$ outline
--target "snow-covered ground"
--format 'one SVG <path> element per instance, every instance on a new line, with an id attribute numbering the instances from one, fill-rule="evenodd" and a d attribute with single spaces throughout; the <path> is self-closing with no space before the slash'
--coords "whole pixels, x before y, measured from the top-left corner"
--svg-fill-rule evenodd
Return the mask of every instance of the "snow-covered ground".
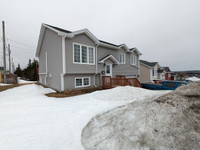
<path id="1" fill-rule="evenodd" d="M 0 83 L 0 86 L 5 86 L 10 85 L 12 84 L 8 84 Z"/>
<path id="2" fill-rule="evenodd" d="M 152 99 L 148 97 L 148 100 L 139 100 L 120 107 L 115 108 L 104 113 L 96 115 L 84 128 L 82 131 L 82 143 L 84 146 L 85 150 L 200 150 L 200 86 L 200 82 L 195 82 L 178 88 L 174 91 L 170 93 L 164 95 L 157 98 Z"/>
<path id="3" fill-rule="evenodd" d="M 196 82 L 194 81 L 200 81 L 200 78 L 194 77 L 190 77 L 186 79 L 189 80 Z"/>
<path id="4" fill-rule="evenodd" d="M 26 85 L 0 92 L 0 150 L 71 150 L 79 150 L 84 149 L 81 143 L 81 134 L 82 130 L 90 120 L 95 115 L 125 104 L 132 102 L 138 99 L 142 99 L 148 96 L 153 97 L 165 94 L 167 91 L 151 91 L 133 87 L 118 87 L 110 90 L 98 91 L 88 94 L 65 98 L 53 98 L 47 97 L 43 94 L 54 92 L 52 89 L 46 88 L 33 84 L 29 85 Z"/>

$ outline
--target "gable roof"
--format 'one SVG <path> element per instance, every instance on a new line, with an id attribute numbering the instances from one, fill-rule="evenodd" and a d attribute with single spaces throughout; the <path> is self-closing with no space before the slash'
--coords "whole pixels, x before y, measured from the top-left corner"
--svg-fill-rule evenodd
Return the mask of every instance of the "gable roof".
<path id="1" fill-rule="evenodd" d="M 157 65 L 159 63 L 157 62 L 149 62 L 144 60 L 140 60 L 140 64 L 141 63 L 149 67 L 153 67 Z"/>
<path id="2" fill-rule="evenodd" d="M 72 38 L 77 35 L 85 33 L 83 34 L 85 34 L 89 37 L 94 41 L 96 45 L 100 45 L 101 46 L 110 48 L 118 50 L 123 47 L 125 48 L 126 52 L 134 52 L 138 55 L 142 55 L 135 47 L 134 50 L 130 49 L 128 49 L 128 48 L 125 44 L 117 45 L 107 42 L 97 39 L 88 29 L 86 29 L 75 31 L 74 32 L 57 27 L 50 25 L 42 23 L 41 27 L 38 43 L 36 53 L 36 57 L 40 56 L 39 55 L 43 40 L 44 35 L 46 28 L 47 28 L 57 33 L 58 33 L 59 36 L 63 36 L 68 38 Z"/>
<path id="3" fill-rule="evenodd" d="M 119 64 L 118 60 L 113 56 L 110 54 L 104 57 L 99 60 L 99 63 L 104 63 L 105 60 L 110 59 L 116 64 Z"/>

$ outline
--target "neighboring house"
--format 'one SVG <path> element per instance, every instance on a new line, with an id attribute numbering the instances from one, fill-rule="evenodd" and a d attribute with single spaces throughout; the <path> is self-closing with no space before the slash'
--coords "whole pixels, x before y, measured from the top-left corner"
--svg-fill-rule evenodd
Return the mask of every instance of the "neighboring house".
<path id="1" fill-rule="evenodd" d="M 149 62 L 144 60 L 140 60 L 140 82 L 142 83 L 149 82 L 153 82 L 153 80 L 158 80 L 158 68 L 160 68 L 160 66 L 158 62 Z"/>
<path id="2" fill-rule="evenodd" d="M 42 24 L 37 48 L 36 55 L 39 59 L 39 82 L 58 91 L 63 91 L 68 89 L 72 89 L 88 87 L 94 87 L 102 85 L 102 76 L 107 76 L 116 77 L 116 75 L 124 75 L 128 78 L 139 77 L 140 72 L 139 67 L 139 56 L 142 54 L 135 48 L 129 49 L 125 44 L 117 45 L 103 41 L 98 39 L 87 29 L 85 29 L 73 32 L 49 25 L 45 24 Z"/>
<path id="3" fill-rule="evenodd" d="M 170 77 L 172 77 L 170 68 L 168 67 L 162 67 L 158 68 L 158 79 L 161 80 L 172 80 L 172 78 Z"/>

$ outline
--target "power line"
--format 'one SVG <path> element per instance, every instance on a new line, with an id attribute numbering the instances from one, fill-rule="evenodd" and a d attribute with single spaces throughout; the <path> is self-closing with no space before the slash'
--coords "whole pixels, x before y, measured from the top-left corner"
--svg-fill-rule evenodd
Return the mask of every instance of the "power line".
<path id="1" fill-rule="evenodd" d="M 20 42 L 13 40 L 9 38 L 6 38 L 7 42 L 9 41 L 17 43 L 22 45 L 36 49 L 36 47 L 30 45 Z M 2 37 L 1 38 L 2 40 Z"/>

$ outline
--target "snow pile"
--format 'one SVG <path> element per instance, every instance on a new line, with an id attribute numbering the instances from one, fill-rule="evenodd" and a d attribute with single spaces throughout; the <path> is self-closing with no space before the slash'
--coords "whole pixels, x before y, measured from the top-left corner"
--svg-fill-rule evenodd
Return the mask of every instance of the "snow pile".
<path id="1" fill-rule="evenodd" d="M 185 80 L 187 80 L 194 81 L 192 82 L 199 81 L 200 81 L 200 78 L 194 77 L 190 77 Z"/>
<path id="2" fill-rule="evenodd" d="M 124 86 L 126 87 L 117 87 L 112 89 L 101 91 L 94 95 L 94 98 L 101 100 L 134 100 L 143 98 L 147 97 L 152 96 L 153 93 L 154 97 L 156 95 L 160 95 L 160 93 L 167 93 L 171 91 L 154 91 L 141 88 L 128 86 Z"/>
<path id="3" fill-rule="evenodd" d="M 18 84 L 31 83 L 35 83 L 37 81 L 29 81 L 23 80 L 19 78 L 18 79 Z"/>
<path id="4" fill-rule="evenodd" d="M 114 109 L 100 115 L 95 116 L 87 125 L 82 132 L 82 143 L 85 149 L 88 150 L 98 149 L 105 150 L 130 150 L 134 149 L 143 150 L 157 149 L 168 150 L 170 149 L 177 150 L 181 149 L 186 150 L 192 149 L 195 150 L 199 150 L 200 146 L 200 82 L 196 83 L 193 83 L 179 88 L 174 92 L 169 93 L 165 95 L 155 99 L 151 99 L 151 101 L 136 101 L 130 104 L 120 107 Z"/>
<path id="5" fill-rule="evenodd" d="M 8 84 L 0 83 L 0 86 L 7 86 L 12 84 Z"/>
<path id="6" fill-rule="evenodd" d="M 98 91 L 88 94 L 77 96 L 65 98 L 55 98 L 47 97 L 43 94 L 49 93 L 54 91 L 48 88 L 44 88 L 34 84 L 26 85 L 0 92 L 0 150 L 67 150 L 82 150 L 84 149 L 81 143 L 81 134 L 82 130 L 90 120 L 93 117 L 97 114 L 108 111 L 109 110 L 129 103 L 135 100 L 120 100 L 116 101 L 95 99 L 95 95 L 99 95 L 100 94 L 104 95 L 104 91 Z M 161 91 L 159 94 L 161 95 L 165 93 Z M 151 95 L 152 97 L 155 93 L 153 91 Z M 109 90 L 105 90 L 106 94 Z"/>

